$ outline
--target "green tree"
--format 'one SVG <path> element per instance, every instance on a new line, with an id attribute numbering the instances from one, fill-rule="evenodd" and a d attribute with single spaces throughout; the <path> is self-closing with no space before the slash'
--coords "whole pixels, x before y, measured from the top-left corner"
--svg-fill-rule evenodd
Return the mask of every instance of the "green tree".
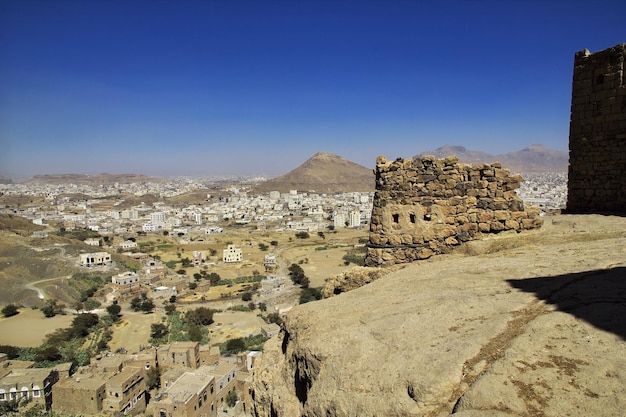
<path id="1" fill-rule="evenodd" d="M 121 311 L 121 306 L 118 304 L 115 303 L 110 305 L 106 307 L 107 312 L 109 315 L 117 320 L 118 317 Z"/>
<path id="2" fill-rule="evenodd" d="M 134 297 L 131 301 L 130 306 L 132 310 L 136 312 L 141 310 L 142 299 L 139 297 Z"/>
<path id="3" fill-rule="evenodd" d="M 261 251 L 266 251 L 268 250 L 268 246 L 264 243 L 259 243 L 258 246 Z"/>
<path id="4" fill-rule="evenodd" d="M 202 334 L 201 330 L 199 326 L 195 324 L 190 324 L 188 327 L 188 332 L 189 338 L 193 341 L 200 342 L 202 339 Z"/>
<path id="5" fill-rule="evenodd" d="M 278 241 L 274 240 L 270 242 L 271 245 L 275 247 L 279 246 L 278 245 Z"/>
<path id="6" fill-rule="evenodd" d="M 301 285 L 304 278 L 306 278 L 304 271 L 300 266 L 296 264 L 292 264 L 288 269 L 290 271 L 289 273 L 290 277 L 294 284 L 299 285 Z M 308 287 L 308 282 L 307 285 Z"/>
<path id="7" fill-rule="evenodd" d="M 236 338 L 232 339 L 229 339 L 226 344 L 226 352 L 234 354 L 242 352 L 246 350 L 246 346 L 245 342 L 243 338 Z"/>
<path id="8" fill-rule="evenodd" d="M 167 315 L 170 315 L 176 312 L 176 305 L 174 304 L 169 304 L 164 307 L 164 308 Z"/>
<path id="9" fill-rule="evenodd" d="M 151 324 L 151 331 L 150 336 L 155 339 L 159 339 L 162 338 L 168 334 L 169 332 L 168 328 L 165 324 L 161 323 L 155 323 Z"/>
<path id="10" fill-rule="evenodd" d="M 16 316 L 19 312 L 19 310 L 17 306 L 13 304 L 8 304 L 1 310 L 2 314 L 6 317 Z"/>
<path id="11" fill-rule="evenodd" d="M 244 292 L 241 297 L 242 301 L 251 301 L 253 296 L 251 292 Z"/>
<path id="12" fill-rule="evenodd" d="M 8 345 L 0 345 L 0 353 L 3 353 L 7 355 L 7 359 L 16 359 L 20 357 L 20 355 L 19 348 L 14 346 Z"/>
<path id="13" fill-rule="evenodd" d="M 62 355 L 59 350 L 56 346 L 49 346 L 45 347 L 36 349 L 35 354 L 35 361 L 40 362 L 45 362 L 43 361 L 52 362 L 58 361 L 62 359 Z"/>
<path id="14" fill-rule="evenodd" d="M 44 315 L 44 316 L 48 318 L 53 317 L 56 315 L 56 312 L 53 306 L 49 304 L 47 304 L 47 305 L 40 308 L 40 309 Z"/>
<path id="15" fill-rule="evenodd" d="M 160 370 L 156 367 L 150 367 L 146 373 L 146 388 L 149 390 L 158 389 L 160 386 Z"/>
<path id="16" fill-rule="evenodd" d="M 274 323 L 280 325 L 284 322 L 278 313 L 270 313 L 269 315 L 268 313 L 267 319 L 268 323 Z"/>
<path id="17" fill-rule="evenodd" d="M 322 299 L 321 288 L 321 286 L 320 288 L 304 288 L 301 293 L 300 296 L 299 303 L 302 304 L 313 301 Z"/>
<path id="18" fill-rule="evenodd" d="M 193 310 L 189 310 L 185 315 L 185 320 L 187 323 L 201 325 L 209 325 L 213 323 L 213 317 L 214 311 L 206 307 L 199 307 Z"/>
<path id="19" fill-rule="evenodd" d="M 221 279 L 220 275 L 214 272 L 210 272 L 212 273 L 208 274 L 208 278 L 211 283 L 211 285 L 217 285 L 218 283 Z"/>
<path id="20" fill-rule="evenodd" d="M 228 392 L 226 399 L 226 402 L 229 408 L 230 406 L 231 408 L 235 406 L 238 400 L 238 397 L 235 389 L 233 388 L 232 390 Z"/>
<path id="21" fill-rule="evenodd" d="M 150 313 L 154 310 L 155 306 L 152 300 L 151 299 L 147 299 L 141 303 L 141 311 L 143 311 L 145 313 Z"/>
<path id="22" fill-rule="evenodd" d="M 91 328 L 98 324 L 99 320 L 98 315 L 91 313 L 84 313 L 78 315 L 73 319 L 71 329 L 71 333 L 73 337 L 79 338 L 84 337 L 88 335 Z"/>
<path id="23" fill-rule="evenodd" d="M 267 306 L 266 303 L 262 303 L 264 302 L 260 303 L 259 303 L 258 307 L 260 311 L 265 312 L 267 310 Z"/>

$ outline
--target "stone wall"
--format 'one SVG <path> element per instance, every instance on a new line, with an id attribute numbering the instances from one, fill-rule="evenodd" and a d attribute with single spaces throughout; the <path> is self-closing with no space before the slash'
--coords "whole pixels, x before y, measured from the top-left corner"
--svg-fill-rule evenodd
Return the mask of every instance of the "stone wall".
<path id="1" fill-rule="evenodd" d="M 391 162 L 381 155 L 376 162 L 376 188 L 371 219 L 368 252 L 366 259 L 366 266 L 385 266 L 428 258 L 435 254 L 447 253 L 454 247 L 466 241 L 477 239 L 489 233 L 497 233 L 507 230 L 533 229 L 542 226 L 539 210 L 526 207 L 515 191 L 523 180 L 519 175 L 512 175 L 498 163 L 473 166 L 460 163 L 456 157 L 437 159 L 431 156 L 405 160 L 401 159 Z"/>
<path id="2" fill-rule="evenodd" d="M 626 80 L 625 69 L 626 44 L 622 44 L 593 54 L 586 49 L 575 54 L 573 79 L 569 144 L 570 156 L 567 211 L 576 213 L 595 212 L 611 212 L 626 213 Z"/>

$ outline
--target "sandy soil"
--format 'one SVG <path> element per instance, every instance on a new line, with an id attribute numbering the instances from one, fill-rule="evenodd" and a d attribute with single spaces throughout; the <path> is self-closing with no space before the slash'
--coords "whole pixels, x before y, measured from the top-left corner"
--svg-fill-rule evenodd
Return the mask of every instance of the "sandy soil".
<path id="1" fill-rule="evenodd" d="M 214 314 L 214 324 L 209 326 L 210 336 L 210 344 L 212 345 L 221 343 L 229 339 L 240 337 L 246 337 L 253 334 L 259 334 L 261 326 L 266 325 L 264 321 L 254 313 L 227 311 Z"/>
<path id="2" fill-rule="evenodd" d="M 65 315 L 58 315 L 47 319 L 40 310 L 21 309 L 19 314 L 15 316 L 7 318 L 0 318 L 0 344 L 17 346 L 22 347 L 38 347 L 44 340 L 46 335 L 60 328 L 65 328 L 70 327 L 72 321 L 75 316 L 71 314 Z"/>
<path id="3" fill-rule="evenodd" d="M 123 314 L 118 323 L 113 326 L 113 337 L 109 344 L 111 351 L 115 351 L 121 347 L 130 352 L 138 352 L 141 346 L 147 345 L 150 337 L 151 324 L 156 323 L 160 323 L 165 314 L 159 311 L 149 314 L 129 312 L 123 309 L 122 314 Z"/>

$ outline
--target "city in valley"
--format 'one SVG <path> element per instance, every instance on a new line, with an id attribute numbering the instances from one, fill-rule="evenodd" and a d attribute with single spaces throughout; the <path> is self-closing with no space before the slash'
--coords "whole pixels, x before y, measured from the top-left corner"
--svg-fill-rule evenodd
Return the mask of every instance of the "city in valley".
<path id="1" fill-rule="evenodd" d="M 255 362 L 261 356 L 264 342 L 279 332 L 283 316 L 296 305 L 321 299 L 325 280 L 364 264 L 374 192 L 346 192 L 329 194 L 301 191 L 254 193 L 259 178 L 182 178 L 166 180 L 102 184 L 30 182 L 0 185 L 0 280 L 4 289 L 0 295 L 0 404 L 3 412 L 34 413 L 49 409 L 61 415 L 114 415 L 127 414 L 161 416 L 206 415 L 251 415 L 250 385 Z M 564 207 L 567 191 L 566 173 L 530 173 L 517 193 L 528 203 L 550 212 Z"/>

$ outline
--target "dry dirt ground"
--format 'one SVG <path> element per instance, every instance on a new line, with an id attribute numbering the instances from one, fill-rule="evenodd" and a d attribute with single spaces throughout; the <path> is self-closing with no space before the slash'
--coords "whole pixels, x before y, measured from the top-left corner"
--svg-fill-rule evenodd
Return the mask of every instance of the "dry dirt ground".
<path id="1" fill-rule="evenodd" d="M 70 314 L 64 315 L 57 315 L 47 319 L 40 310 L 26 309 L 21 309 L 19 314 L 8 318 L 0 317 L 0 344 L 24 347 L 37 347 L 43 342 L 46 335 L 60 328 L 69 328 L 75 315 Z"/>
<path id="2" fill-rule="evenodd" d="M 139 352 L 141 346 L 146 346 L 150 337 L 151 324 L 156 323 L 161 323 L 164 316 L 162 312 L 157 311 L 149 314 L 129 312 L 127 308 L 122 311 L 122 316 L 118 322 L 113 327 L 113 337 L 109 344 L 110 350 L 115 351 L 120 348 L 123 348 L 130 352 Z"/>

